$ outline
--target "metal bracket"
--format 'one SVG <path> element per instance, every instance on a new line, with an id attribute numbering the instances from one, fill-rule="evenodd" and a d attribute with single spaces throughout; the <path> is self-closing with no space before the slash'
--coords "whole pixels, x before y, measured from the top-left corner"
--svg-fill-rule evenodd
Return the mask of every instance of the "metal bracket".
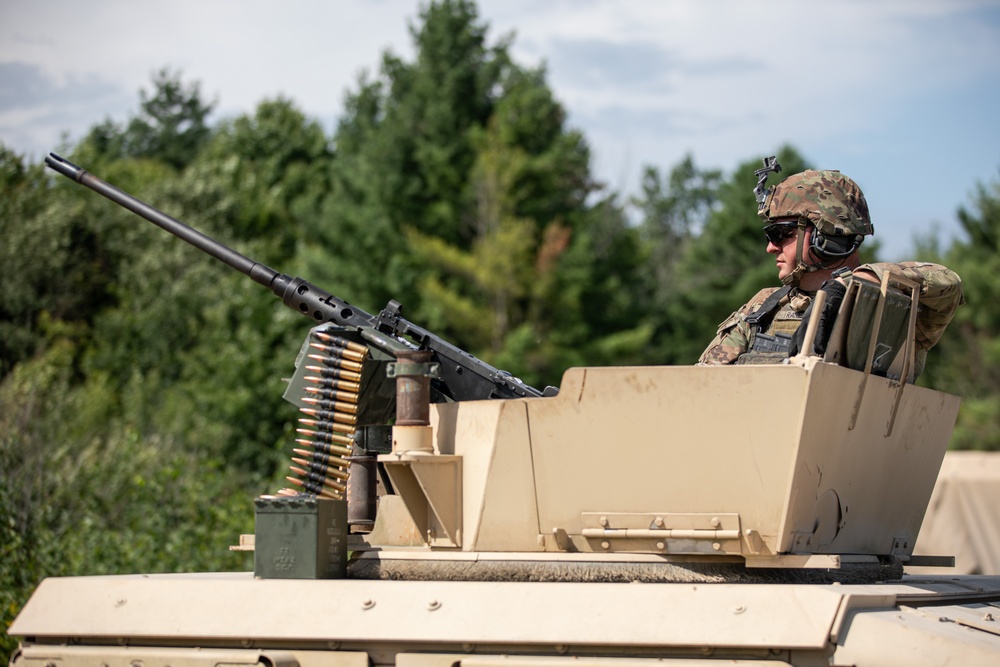
<path id="1" fill-rule="evenodd" d="M 462 546 L 462 456 L 456 455 L 424 454 L 408 453 L 404 455 L 391 454 L 378 456 L 378 461 L 383 464 L 397 492 L 401 497 L 413 521 L 429 546 L 458 547 Z"/>
<path id="2" fill-rule="evenodd" d="M 763 159 L 763 168 L 754 171 L 758 180 L 757 184 L 753 191 L 755 198 L 758 203 L 758 211 L 763 209 L 770 190 L 764 188 L 769 172 L 779 173 L 783 170 L 778 162 L 776 156 L 770 156 Z"/>
<path id="3" fill-rule="evenodd" d="M 745 561 L 746 567 L 751 568 L 821 569 L 840 569 L 843 565 L 854 564 L 862 564 L 869 565 L 878 563 L 878 557 L 867 555 L 818 554 L 777 554 L 768 556 L 747 556 Z"/>
<path id="4" fill-rule="evenodd" d="M 901 558 L 907 566 L 920 567 L 955 567 L 956 556 L 912 555 L 910 556 Z"/>
<path id="5" fill-rule="evenodd" d="M 596 546 L 602 551 L 702 554 L 709 555 L 727 555 L 740 554 L 740 515 L 733 513 L 690 514 L 662 513 L 582 513 L 581 518 L 581 535 L 589 540 L 599 541 Z"/>
<path id="6" fill-rule="evenodd" d="M 386 371 L 388 378 L 393 379 L 400 377 L 427 377 L 433 379 L 440 379 L 440 364 L 436 362 L 419 363 L 398 361 L 396 362 L 388 362 Z"/>
<path id="7" fill-rule="evenodd" d="M 908 556 L 911 552 L 915 540 L 913 538 L 902 536 L 893 537 L 892 547 L 890 551 L 890 555 L 897 556 Z"/>

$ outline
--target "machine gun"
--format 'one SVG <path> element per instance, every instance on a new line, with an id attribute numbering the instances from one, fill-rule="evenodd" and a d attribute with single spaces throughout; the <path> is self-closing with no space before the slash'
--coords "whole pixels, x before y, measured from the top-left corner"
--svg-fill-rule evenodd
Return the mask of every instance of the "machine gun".
<path id="1" fill-rule="evenodd" d="M 509 373 L 495 368 L 472 355 L 402 317 L 402 305 L 392 299 L 376 317 L 300 278 L 287 276 L 247 257 L 212 238 L 182 223 L 51 152 L 45 159 L 46 165 L 61 174 L 93 190 L 246 275 L 256 282 L 270 289 L 285 305 L 311 319 L 317 324 L 331 323 L 341 327 L 355 329 L 368 344 L 393 356 L 406 351 L 424 350 L 431 353 L 431 364 L 435 367 L 432 387 L 436 401 L 456 401 L 498 398 L 515 398 L 554 395 L 557 390 L 551 386 L 542 391 L 531 387 Z"/>

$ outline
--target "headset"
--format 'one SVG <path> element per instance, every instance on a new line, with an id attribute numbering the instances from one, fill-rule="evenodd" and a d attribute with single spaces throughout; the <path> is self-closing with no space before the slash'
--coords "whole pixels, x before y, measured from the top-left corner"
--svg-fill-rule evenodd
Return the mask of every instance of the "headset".
<path id="1" fill-rule="evenodd" d="M 825 262 L 841 260 L 849 256 L 858 250 L 863 240 L 863 235 L 851 235 L 825 234 L 821 232 L 814 226 L 809 249 L 815 257 Z"/>

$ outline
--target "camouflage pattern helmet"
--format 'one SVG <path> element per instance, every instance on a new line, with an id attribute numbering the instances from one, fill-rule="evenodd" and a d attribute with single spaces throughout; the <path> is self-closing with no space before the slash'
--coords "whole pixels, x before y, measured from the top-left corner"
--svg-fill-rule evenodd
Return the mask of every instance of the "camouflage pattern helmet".
<path id="1" fill-rule="evenodd" d="M 835 236 L 856 235 L 861 236 L 870 235 L 874 233 L 866 200 L 860 188 L 854 181 L 835 170 L 808 170 L 789 177 L 773 187 L 759 213 L 761 217 L 769 221 L 785 217 L 792 217 L 811 222 L 820 233 Z"/>

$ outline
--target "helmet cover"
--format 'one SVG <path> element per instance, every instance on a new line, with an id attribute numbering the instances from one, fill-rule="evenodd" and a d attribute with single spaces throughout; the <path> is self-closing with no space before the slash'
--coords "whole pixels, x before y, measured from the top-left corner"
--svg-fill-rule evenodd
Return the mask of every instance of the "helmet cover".
<path id="1" fill-rule="evenodd" d="M 792 217 L 811 222 L 820 233 L 837 236 L 854 235 L 870 235 L 874 233 L 866 200 L 860 188 L 854 181 L 835 170 L 808 170 L 791 176 L 772 188 L 759 214 L 764 219 L 770 221 L 785 217 Z"/>

